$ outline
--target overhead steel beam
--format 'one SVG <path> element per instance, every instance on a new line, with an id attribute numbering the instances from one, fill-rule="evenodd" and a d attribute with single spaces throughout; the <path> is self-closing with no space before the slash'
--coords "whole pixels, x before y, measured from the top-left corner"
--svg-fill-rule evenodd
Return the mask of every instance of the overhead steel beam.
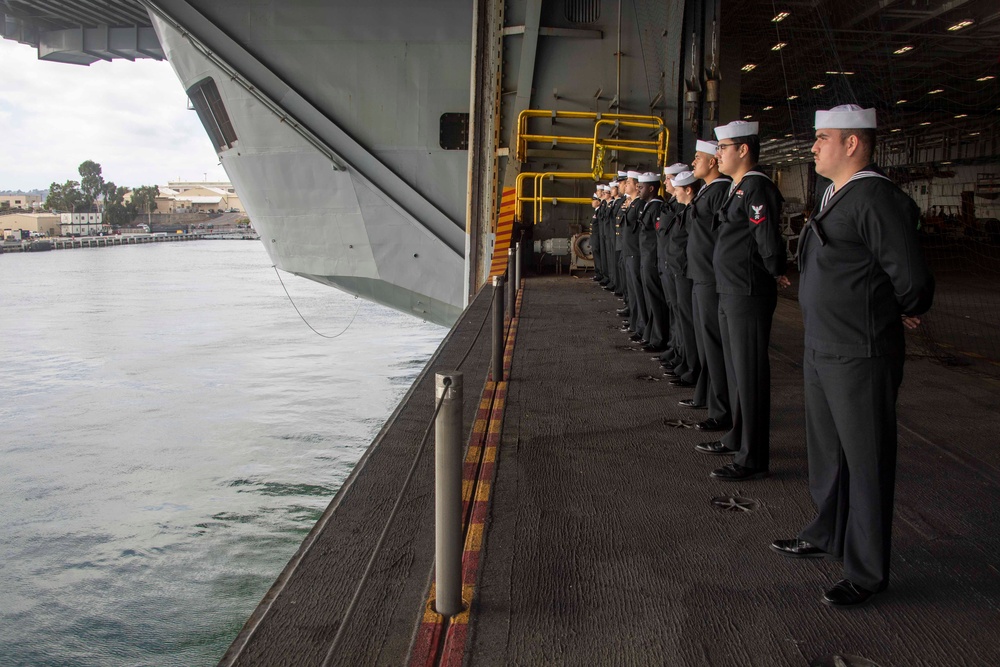
<path id="1" fill-rule="evenodd" d="M 935 9 L 926 13 L 924 16 L 909 22 L 899 27 L 900 31 L 908 31 L 933 19 L 943 14 L 967 4 L 970 0 L 952 0 L 949 2 L 945 2 Z"/>
<path id="2" fill-rule="evenodd" d="M 525 19 L 523 29 L 517 83 L 517 90 L 511 116 L 516 119 L 520 113 L 530 107 L 531 101 L 535 63 L 540 26 L 541 0 L 528 0 L 525 5 Z M 512 123 L 511 135 L 508 145 L 514 145 L 514 134 L 517 128 L 516 123 Z"/>

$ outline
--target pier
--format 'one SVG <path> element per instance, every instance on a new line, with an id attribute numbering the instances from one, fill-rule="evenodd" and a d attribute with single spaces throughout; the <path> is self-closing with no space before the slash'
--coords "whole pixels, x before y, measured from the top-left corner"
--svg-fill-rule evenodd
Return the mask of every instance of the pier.
<path id="1" fill-rule="evenodd" d="M 667 664 L 672 665 L 958 665 L 1000 663 L 994 629 L 1000 626 L 1000 561 L 996 558 L 1000 515 L 1000 471 L 994 452 L 999 423 L 1000 388 L 995 381 L 915 355 L 908 360 L 899 403 L 899 457 L 891 587 L 863 609 L 837 611 L 822 604 L 819 596 L 841 576 L 839 562 L 785 559 L 767 548 L 772 539 L 792 537 L 813 514 L 807 483 L 801 368 L 803 332 L 797 302 L 779 298 L 772 337 L 772 466 L 769 478 L 737 483 L 720 482 L 707 475 L 726 458 L 700 455 L 692 447 L 712 437 L 686 427 L 699 415 L 676 405 L 690 393 L 661 381 L 659 366 L 618 332 L 617 300 L 585 278 L 537 277 L 525 281 L 507 342 L 505 382 L 489 383 L 488 314 L 491 288 L 480 291 L 222 660 L 223 665 Z M 446 620 L 433 608 L 433 455 L 426 450 L 375 566 L 360 588 L 361 576 L 433 411 L 433 372 L 452 369 L 464 357 L 466 455 L 465 611 Z M 345 620 L 348 602 L 360 589 L 359 604 Z M 330 649 L 343 623 L 343 640 Z"/>
<path id="2" fill-rule="evenodd" d="M 8 242 L 0 243 L 0 254 L 7 253 L 87 248 L 98 248 L 156 243 L 204 240 L 259 240 L 256 234 L 245 232 L 219 231 L 221 232 L 200 232 L 176 234 L 159 233 L 77 237 L 64 237 Z M 38 243 L 48 244 L 52 247 L 39 248 L 31 246 Z"/>

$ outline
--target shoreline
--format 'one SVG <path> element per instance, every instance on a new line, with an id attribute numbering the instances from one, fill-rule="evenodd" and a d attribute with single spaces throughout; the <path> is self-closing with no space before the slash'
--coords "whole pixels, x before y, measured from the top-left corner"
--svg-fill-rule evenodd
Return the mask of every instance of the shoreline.
<path id="1" fill-rule="evenodd" d="M 202 240 L 259 240 L 259 236 L 254 232 L 221 232 L 209 233 L 199 232 L 181 234 L 153 233 L 107 236 L 46 238 L 11 242 L 6 241 L 0 245 L 0 254 L 28 252 L 40 252 L 78 248 L 97 248 L 154 243 Z"/>

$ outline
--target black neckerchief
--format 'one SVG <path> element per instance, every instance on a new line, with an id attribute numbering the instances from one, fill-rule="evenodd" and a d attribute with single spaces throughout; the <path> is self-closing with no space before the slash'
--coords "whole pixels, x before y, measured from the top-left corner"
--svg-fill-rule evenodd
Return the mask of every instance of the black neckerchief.
<path id="1" fill-rule="evenodd" d="M 890 180 L 876 165 L 872 164 L 855 173 L 839 190 L 834 191 L 834 184 L 830 184 L 826 190 L 820 204 L 819 211 L 814 214 L 804 227 L 809 227 L 816 235 L 822 246 L 828 242 L 818 222 L 838 203 L 843 200 L 845 192 L 849 191 L 853 185 L 862 180 L 869 178 L 879 178 Z"/>

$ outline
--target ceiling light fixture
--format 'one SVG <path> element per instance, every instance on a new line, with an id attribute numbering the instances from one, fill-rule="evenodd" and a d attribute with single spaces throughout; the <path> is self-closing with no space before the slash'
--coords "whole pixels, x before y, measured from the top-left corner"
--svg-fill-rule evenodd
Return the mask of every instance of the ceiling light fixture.
<path id="1" fill-rule="evenodd" d="M 943 92 L 943 89 L 939 89 L 930 90 L 928 94 L 937 94 Z"/>
<path id="2" fill-rule="evenodd" d="M 826 74 L 831 75 L 846 75 L 844 76 L 854 75 L 854 71 L 826 71 Z"/>
<path id="3" fill-rule="evenodd" d="M 964 118 L 968 116 L 968 114 L 963 113 L 954 116 L 955 119 L 959 119 Z"/>
<path id="4" fill-rule="evenodd" d="M 985 75 L 987 76 L 980 77 L 976 79 L 979 82 L 983 82 L 991 80 L 995 78 L 995 76 L 991 75 Z"/>
<path id="5" fill-rule="evenodd" d="M 889 131 L 893 133 L 901 131 L 901 128 L 894 128 Z"/>
<path id="6" fill-rule="evenodd" d="M 740 69 L 745 72 L 749 72 L 755 69 L 757 65 L 752 63 L 747 63 Z"/>
<path id="7" fill-rule="evenodd" d="M 825 87 L 825 84 L 820 83 L 820 84 L 815 85 L 811 88 L 814 90 L 819 90 Z"/>
<path id="8" fill-rule="evenodd" d="M 931 124 L 931 122 L 927 121 L 928 122 L 923 122 L 918 125 L 922 126 L 927 126 Z"/>
<path id="9" fill-rule="evenodd" d="M 771 49 L 773 51 L 779 51 L 784 48 L 788 44 L 785 42 L 779 42 L 772 46 Z"/>
<path id="10" fill-rule="evenodd" d="M 897 55 L 901 55 L 906 53 L 914 49 L 914 47 L 910 45 L 906 45 L 892 52 Z"/>
<path id="11" fill-rule="evenodd" d="M 752 115 L 747 115 L 743 117 L 745 121 L 746 120 L 752 119 Z"/>
<path id="12" fill-rule="evenodd" d="M 908 102 L 909 101 L 905 99 L 901 99 L 896 102 L 897 105 L 903 104 Z"/>
<path id="13" fill-rule="evenodd" d="M 976 136 L 980 135 L 980 132 L 978 131 L 974 132 L 970 132 L 968 136 Z"/>
<path id="14" fill-rule="evenodd" d="M 780 12 L 771 19 L 771 21 L 777 23 L 782 21 L 790 16 L 790 12 Z"/>
<path id="15" fill-rule="evenodd" d="M 971 25 L 975 22 L 971 19 L 967 19 L 953 25 L 946 29 L 951 32 L 955 32 Z"/>
<path id="16" fill-rule="evenodd" d="M 788 99 L 789 101 L 797 99 L 800 96 L 796 95 L 792 95 L 787 97 L 787 101 Z"/>
<path id="17" fill-rule="evenodd" d="M 763 107 L 762 111 L 768 111 L 773 109 L 774 107 L 770 105 Z"/>

